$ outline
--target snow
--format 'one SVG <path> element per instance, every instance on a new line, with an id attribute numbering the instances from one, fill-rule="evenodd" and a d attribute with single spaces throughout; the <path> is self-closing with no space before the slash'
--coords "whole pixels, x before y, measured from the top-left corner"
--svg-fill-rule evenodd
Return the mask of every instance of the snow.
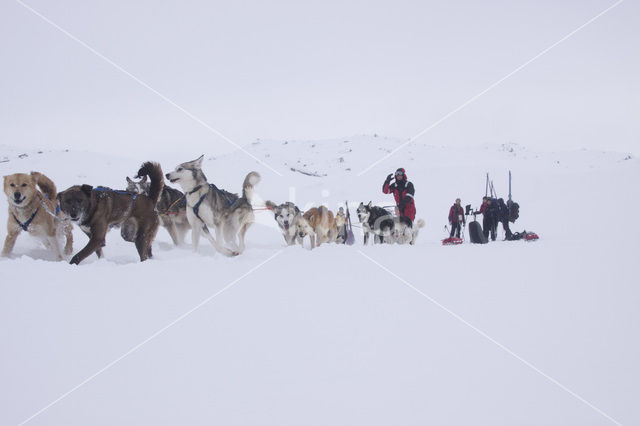
<path id="1" fill-rule="evenodd" d="M 334 211 L 348 199 L 355 222 L 355 206 L 361 201 L 390 205 L 393 199 L 380 192 L 385 175 L 403 166 L 416 187 L 417 217 L 427 221 L 416 246 L 365 246 L 357 229 L 355 246 L 326 245 L 314 250 L 286 246 L 270 211 L 256 211 L 256 223 L 247 234 L 247 252 L 236 258 L 222 257 L 203 239 L 197 254 L 187 245 L 175 248 L 164 228 L 158 231 L 152 260 L 140 264 L 134 245 L 123 241 L 116 230 L 108 234 L 104 260 L 92 255 L 78 267 L 56 261 L 34 239 L 21 234 L 10 259 L 1 259 L 0 310 L 0 424 L 67 425 L 153 424 L 294 425 L 521 425 L 595 425 L 640 423 L 640 411 L 637 407 L 640 347 L 637 337 L 639 293 L 636 274 L 638 228 L 631 221 L 640 206 L 640 164 L 632 154 L 588 150 L 540 152 L 510 142 L 465 148 L 412 143 L 360 177 L 358 173 L 406 140 L 376 135 L 362 135 L 332 140 L 257 140 L 245 149 L 283 174 L 279 176 L 240 151 L 205 159 L 203 168 L 210 182 L 237 193 L 247 172 L 255 170 L 262 174 L 253 204 L 292 199 L 302 208 L 325 203 Z M 79 183 L 122 188 L 144 160 L 160 161 L 165 172 L 202 154 L 185 144 L 181 151 L 142 158 L 72 150 L 26 150 L 0 145 L 1 174 L 37 170 L 52 178 L 60 190 Z M 457 196 L 477 208 L 484 194 L 485 172 L 489 172 L 500 195 L 506 198 L 508 170 L 513 172 L 513 197 L 522 206 L 513 230 L 536 231 L 542 239 L 534 243 L 499 241 L 484 245 L 441 246 L 448 209 Z M 74 228 L 74 253 L 87 242 L 84 233 Z M 0 223 L 8 220 L 5 208 L 0 210 Z M 320 175 L 310 177 L 290 168 Z"/>

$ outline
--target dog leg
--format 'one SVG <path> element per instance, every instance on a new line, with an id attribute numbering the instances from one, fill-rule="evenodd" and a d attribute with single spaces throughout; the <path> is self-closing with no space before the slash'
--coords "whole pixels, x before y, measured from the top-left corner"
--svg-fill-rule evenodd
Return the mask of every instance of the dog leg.
<path id="1" fill-rule="evenodd" d="M 221 243 L 224 241 L 224 227 L 223 223 L 218 224 L 220 225 L 216 225 L 216 238 L 212 242 L 216 248 L 216 250 L 223 254 L 227 256 L 236 256 L 240 253 L 236 250 L 230 250 Z"/>
<path id="2" fill-rule="evenodd" d="M 310 233 L 309 236 L 311 245 L 311 249 L 314 249 L 315 247 L 315 235 L 312 233 Z"/>
<path id="3" fill-rule="evenodd" d="M 143 232 L 137 235 L 135 241 L 136 248 L 139 254 L 140 260 L 142 262 L 146 260 L 152 256 L 151 243 L 149 237 Z"/>
<path id="4" fill-rule="evenodd" d="M 102 248 L 100 248 L 104 246 L 104 242 L 101 247 L 97 249 L 96 250 L 96 254 L 98 258 L 102 258 L 103 256 Z M 88 231 L 83 230 L 84 234 L 85 233 L 90 240 L 91 238 L 91 233 Z"/>
<path id="5" fill-rule="evenodd" d="M 8 227 L 8 233 L 4 245 L 2 252 L 2 256 L 5 257 L 9 256 L 14 247 L 17 238 L 21 230 L 20 228 Z"/>
<path id="6" fill-rule="evenodd" d="M 56 257 L 56 260 L 61 261 L 63 259 L 60 247 L 60 242 L 57 237 L 57 228 L 54 223 L 53 225 L 47 233 L 46 237 L 46 241 L 50 247 L 53 251 Z"/>
<path id="7" fill-rule="evenodd" d="M 63 260 L 63 259 L 60 248 L 59 242 L 56 235 L 55 234 L 52 236 L 48 236 L 46 237 L 55 255 L 57 260 L 59 261 Z"/>
<path id="8" fill-rule="evenodd" d="M 191 231 L 192 243 L 193 251 L 197 253 L 200 236 L 200 234 L 202 231 L 204 224 L 200 223 L 196 223 L 195 226 L 192 226 L 192 233 Z"/>
<path id="9" fill-rule="evenodd" d="M 207 228 L 202 228 L 205 235 L 216 249 L 219 252 L 227 256 L 235 256 L 239 254 L 237 252 L 233 252 L 225 247 L 221 245 L 219 241 L 223 238 L 223 233 L 221 225 L 217 225 L 216 230 L 216 236 L 215 238 Z"/>
<path id="10" fill-rule="evenodd" d="M 178 237 L 178 245 L 182 245 L 184 242 L 186 234 L 190 227 L 184 224 L 180 224 L 178 227 L 178 225 L 176 226 Z"/>
<path id="11" fill-rule="evenodd" d="M 235 223 L 226 223 L 223 225 L 224 233 L 224 241 L 231 245 L 236 252 L 240 252 L 240 248 L 238 241 L 238 235 L 241 227 Z M 220 238 L 217 239 L 220 240 Z"/>
<path id="12" fill-rule="evenodd" d="M 64 249 L 64 255 L 68 256 L 72 254 L 73 248 L 73 228 L 70 222 L 68 221 L 64 221 L 62 226 L 66 241 Z"/>
<path id="13" fill-rule="evenodd" d="M 179 233 L 176 225 L 172 220 L 169 225 L 164 227 L 167 229 L 167 230 L 171 238 L 174 245 L 176 246 L 180 245 L 180 242 Z"/>
<path id="14" fill-rule="evenodd" d="M 247 231 L 252 224 L 252 223 L 248 222 L 250 223 L 245 223 L 241 228 L 240 232 L 239 233 L 239 240 L 240 244 L 239 251 L 241 254 L 245 249 L 245 235 Z"/>
<path id="15" fill-rule="evenodd" d="M 108 230 L 106 226 L 101 225 L 97 225 L 92 229 L 90 230 L 89 241 L 87 245 L 75 255 L 74 255 L 69 264 L 78 264 L 92 253 L 94 252 L 99 253 L 97 257 L 101 257 L 101 249 L 105 244 L 105 238 L 107 230 Z"/>

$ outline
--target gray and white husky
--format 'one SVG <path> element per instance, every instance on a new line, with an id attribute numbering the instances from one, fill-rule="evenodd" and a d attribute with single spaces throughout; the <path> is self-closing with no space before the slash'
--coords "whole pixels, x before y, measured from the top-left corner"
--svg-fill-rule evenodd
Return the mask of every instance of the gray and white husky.
<path id="1" fill-rule="evenodd" d="M 186 215 L 186 197 L 182 192 L 174 188 L 164 185 L 160 198 L 156 206 L 161 225 L 168 231 L 175 246 L 182 244 L 186 233 L 191 228 Z M 147 180 L 146 174 L 141 180 L 135 181 L 126 176 L 127 186 L 127 191 L 131 193 L 149 195 L 150 189 L 150 184 Z"/>
<path id="2" fill-rule="evenodd" d="M 298 235 L 298 224 L 301 219 L 302 221 L 302 213 L 296 205 L 291 202 L 287 202 L 277 205 L 271 201 L 266 201 L 266 206 L 273 211 L 275 219 L 282 233 L 287 245 L 294 245 L 298 240 L 302 245 L 302 240 Z"/>
<path id="3" fill-rule="evenodd" d="M 403 244 L 415 244 L 420 229 L 426 225 L 424 219 L 419 219 L 414 223 L 409 218 L 402 216 L 393 216 L 383 208 L 377 206 L 373 206 L 371 201 L 367 204 L 361 202 L 357 209 L 357 213 L 359 220 L 362 224 L 364 235 L 364 245 L 367 245 L 370 233 L 374 238 L 374 243 Z"/>
<path id="4" fill-rule="evenodd" d="M 254 221 L 254 216 L 251 204 L 255 185 L 260 181 L 260 175 L 254 171 L 250 172 L 243 181 L 242 197 L 217 188 L 214 184 L 209 184 L 201 168 L 204 156 L 200 156 L 198 159 L 178 165 L 174 171 L 166 174 L 166 178 L 173 183 L 178 183 L 185 192 L 187 203 L 187 218 L 192 229 L 192 236 L 193 250 L 197 251 L 200 234 L 204 234 L 219 252 L 229 256 L 234 256 L 243 252 L 245 248 L 245 235 L 248 229 Z M 216 237 L 212 235 L 207 227 L 214 226 L 216 230 Z M 223 245 L 223 240 L 232 246 L 232 251 Z"/>

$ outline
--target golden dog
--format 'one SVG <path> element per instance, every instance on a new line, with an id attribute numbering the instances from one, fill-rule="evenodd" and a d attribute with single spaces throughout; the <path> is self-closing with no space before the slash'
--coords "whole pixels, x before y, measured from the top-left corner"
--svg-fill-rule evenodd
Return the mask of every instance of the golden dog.
<path id="1" fill-rule="evenodd" d="M 337 225 L 333 213 L 324 206 L 317 208 L 312 208 L 305 212 L 301 218 L 297 220 L 299 238 L 303 238 L 308 235 L 310 239 L 312 249 L 320 245 L 325 242 L 335 242 L 337 235 Z"/>
<path id="2" fill-rule="evenodd" d="M 32 172 L 30 174 L 18 173 L 10 175 L 4 177 L 4 191 L 8 200 L 8 217 L 7 228 L 8 232 L 2 252 L 2 256 L 8 256 L 12 251 L 19 234 L 24 231 L 43 241 L 46 247 L 52 250 L 58 260 L 63 260 L 62 254 L 71 255 L 73 242 L 72 231 L 72 226 L 67 217 L 60 209 L 56 201 L 57 191 L 54 183 L 42 173 Z M 66 243 L 62 252 L 60 245 L 63 236 L 66 237 Z"/>

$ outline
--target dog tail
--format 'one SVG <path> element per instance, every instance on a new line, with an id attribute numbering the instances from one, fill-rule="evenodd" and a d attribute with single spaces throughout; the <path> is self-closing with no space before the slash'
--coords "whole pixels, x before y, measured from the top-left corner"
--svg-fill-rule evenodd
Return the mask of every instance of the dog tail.
<path id="1" fill-rule="evenodd" d="M 251 204 L 254 192 L 254 186 L 260 182 L 261 177 L 259 173 L 252 171 L 246 177 L 243 183 L 243 197 Z"/>
<path id="2" fill-rule="evenodd" d="M 148 196 L 152 201 L 154 205 L 157 204 L 161 194 L 164 187 L 164 178 L 163 173 L 161 167 L 158 163 L 152 162 L 144 162 L 140 168 L 137 174 L 138 179 L 139 178 L 147 175 L 150 179 L 150 187 Z"/>
<path id="3" fill-rule="evenodd" d="M 419 228 L 423 228 L 426 224 L 424 219 L 418 219 L 416 222 L 416 223 L 415 227 L 419 229 Z"/>
<path id="4" fill-rule="evenodd" d="M 268 209 L 273 210 L 273 209 L 278 206 L 273 202 L 269 200 L 268 200 L 264 202 L 266 203 L 265 204 L 267 208 Z"/>
<path id="5" fill-rule="evenodd" d="M 43 193 L 49 200 L 55 200 L 57 196 L 57 189 L 55 185 L 48 177 L 41 173 L 32 171 L 31 176 L 32 178 Z"/>

